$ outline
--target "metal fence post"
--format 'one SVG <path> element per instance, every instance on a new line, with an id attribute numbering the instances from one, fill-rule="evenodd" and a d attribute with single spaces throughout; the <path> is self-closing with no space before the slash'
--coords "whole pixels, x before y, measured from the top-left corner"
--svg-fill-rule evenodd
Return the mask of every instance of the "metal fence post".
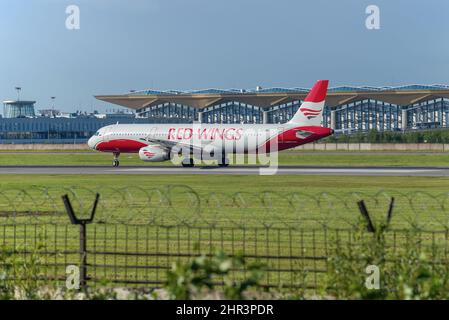
<path id="1" fill-rule="evenodd" d="M 80 288 L 85 288 L 87 283 L 87 249 L 86 242 L 87 244 L 86 237 L 86 224 L 84 223 L 80 223 L 80 276 Z"/>
<path id="2" fill-rule="evenodd" d="M 359 207 L 359 210 L 362 215 L 365 219 L 367 223 L 367 229 L 368 231 L 373 233 L 376 231 L 373 223 L 370 217 L 364 201 L 365 200 L 362 200 L 357 203 Z"/>
<path id="3" fill-rule="evenodd" d="M 365 204 L 364 200 L 360 200 L 362 201 L 357 202 L 359 209 L 360 212 L 365 219 L 367 223 L 367 230 L 370 232 L 375 233 L 376 231 L 375 225 L 373 223 L 370 216 Z M 390 200 L 389 207 L 386 218 L 386 223 L 382 225 L 381 224 L 381 229 L 384 229 L 388 227 L 390 223 L 392 218 L 395 200 L 394 196 Z"/>
<path id="4" fill-rule="evenodd" d="M 81 219 L 77 218 L 75 214 L 69 198 L 67 194 L 62 196 L 62 199 L 66 209 L 68 215 L 72 224 L 80 226 L 80 246 L 79 250 L 80 256 L 80 289 L 86 289 L 88 277 L 87 274 L 87 224 L 91 224 L 94 218 L 100 195 L 97 193 L 93 206 L 90 218 L 86 219 Z"/>

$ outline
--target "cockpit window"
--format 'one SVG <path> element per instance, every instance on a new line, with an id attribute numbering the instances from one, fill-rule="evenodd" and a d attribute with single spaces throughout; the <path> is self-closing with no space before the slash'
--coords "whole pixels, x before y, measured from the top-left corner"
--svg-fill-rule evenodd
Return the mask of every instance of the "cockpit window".
<path id="1" fill-rule="evenodd" d="M 97 131 L 95 134 L 95 136 L 99 136 L 100 135 L 100 131 Z"/>

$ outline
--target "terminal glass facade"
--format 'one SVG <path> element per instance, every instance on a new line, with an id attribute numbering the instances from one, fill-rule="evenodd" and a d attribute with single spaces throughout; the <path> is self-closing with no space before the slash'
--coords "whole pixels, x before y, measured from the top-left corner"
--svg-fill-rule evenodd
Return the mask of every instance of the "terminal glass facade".
<path id="1" fill-rule="evenodd" d="M 357 93 L 357 98 L 352 99 L 347 103 L 325 107 L 323 125 L 349 133 L 373 130 L 384 131 L 418 130 L 422 129 L 445 128 L 449 127 L 449 99 L 445 97 L 438 97 L 432 94 L 420 93 L 424 98 L 415 103 L 405 104 L 392 103 L 392 96 L 400 96 L 401 91 L 424 90 L 429 92 L 449 89 L 446 85 L 411 85 L 398 87 L 356 87 L 348 86 L 329 88 L 328 93 Z M 226 99 L 226 94 L 239 98 L 239 94 L 244 100 L 244 94 L 250 91 L 208 89 L 193 91 L 151 91 L 136 92 L 131 95 L 143 96 L 156 94 L 160 96 L 166 96 L 184 94 L 224 94 L 217 103 L 209 105 L 203 108 L 199 108 L 173 103 L 165 103 L 136 110 L 139 117 L 158 117 L 168 119 L 172 119 L 181 123 L 189 123 L 195 121 L 206 123 L 284 123 L 290 120 L 298 109 L 302 101 L 289 99 L 285 102 L 268 106 L 260 106 Z M 257 90 L 257 93 L 280 94 L 307 93 L 309 89 L 301 88 L 271 88 Z M 377 93 L 379 98 L 365 98 L 371 93 Z M 390 102 L 382 100 L 383 94 L 386 98 Z"/>
<path id="2" fill-rule="evenodd" d="M 31 117 L 34 117 L 35 115 L 34 105 L 35 101 L 5 101 L 4 104 L 3 112 L 3 116 L 6 118 Z"/>

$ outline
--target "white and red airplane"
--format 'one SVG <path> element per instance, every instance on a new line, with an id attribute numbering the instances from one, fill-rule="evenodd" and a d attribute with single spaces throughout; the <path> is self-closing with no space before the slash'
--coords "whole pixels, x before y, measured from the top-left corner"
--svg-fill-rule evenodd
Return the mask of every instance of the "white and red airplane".
<path id="1" fill-rule="evenodd" d="M 124 153 L 138 153 L 141 160 L 152 162 L 160 162 L 170 160 L 175 155 L 184 155 L 183 166 L 188 167 L 195 165 L 192 157 L 203 159 L 216 159 L 221 167 L 229 164 L 228 155 L 236 154 L 265 153 L 275 152 L 292 148 L 315 141 L 333 134 L 333 130 L 322 126 L 324 106 L 328 84 L 328 80 L 318 80 L 305 99 L 292 119 L 284 124 L 133 124 L 121 124 L 111 125 L 101 128 L 88 141 L 89 147 L 95 150 L 114 153 L 113 167 L 119 166 L 119 154 Z"/>

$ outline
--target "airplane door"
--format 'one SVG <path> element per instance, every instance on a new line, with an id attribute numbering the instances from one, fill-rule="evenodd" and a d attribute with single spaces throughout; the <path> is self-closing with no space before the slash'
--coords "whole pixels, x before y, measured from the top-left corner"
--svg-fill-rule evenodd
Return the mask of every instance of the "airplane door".
<path id="1" fill-rule="evenodd" d="M 105 128 L 105 129 L 103 133 L 103 141 L 107 142 L 111 140 L 111 134 L 110 136 L 111 129 L 112 128 L 109 127 Z"/>

